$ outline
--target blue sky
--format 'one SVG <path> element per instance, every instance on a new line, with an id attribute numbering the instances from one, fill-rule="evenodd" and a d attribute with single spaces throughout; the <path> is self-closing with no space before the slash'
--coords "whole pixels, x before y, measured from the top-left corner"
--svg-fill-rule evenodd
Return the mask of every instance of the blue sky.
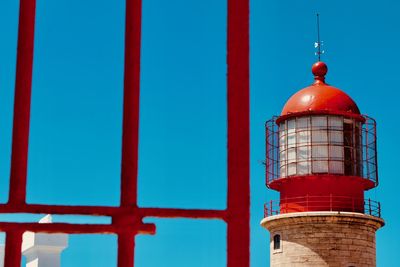
<path id="1" fill-rule="evenodd" d="M 393 0 L 371 1 L 273 1 L 251 0 L 251 266 L 269 266 L 268 233 L 259 226 L 263 211 L 263 203 L 279 196 L 264 187 L 264 170 L 261 162 L 264 156 L 264 121 L 279 113 L 286 100 L 294 93 L 312 82 L 310 67 L 315 60 L 313 44 L 316 38 L 315 13 L 321 13 L 321 38 L 324 42 L 326 53 L 322 58 L 329 66 L 327 82 L 344 90 L 357 102 L 362 112 L 375 118 L 378 123 L 378 142 L 380 186 L 370 196 L 381 201 L 386 226 L 377 233 L 377 266 L 396 266 L 400 225 L 396 195 L 400 184 L 396 176 L 397 135 L 400 129 L 397 119 L 400 75 L 398 75 L 399 48 L 399 3 Z M 28 179 L 28 203 L 107 205 L 117 205 L 119 201 L 120 149 L 121 143 L 124 25 L 124 0 L 65 0 L 51 1 L 37 0 L 37 10 Z M 146 206 L 195 208 L 226 208 L 226 1 L 204 0 L 143 0 L 143 19 L 139 166 L 139 205 Z M 217 267 L 226 265 L 225 252 L 226 225 L 218 221 L 147 219 L 157 225 L 157 236 L 137 236 L 136 267 L 169 266 Z M 18 0 L 1 0 L 0 8 L 0 201 L 7 201 L 10 158 L 18 9 Z M 70 239 L 70 246 L 63 254 L 63 266 L 116 266 L 116 237 L 111 235 L 72 235 Z M 36 220 L 37 216 L 23 216 L 21 220 Z M 83 221 L 77 217 L 68 221 Z"/>

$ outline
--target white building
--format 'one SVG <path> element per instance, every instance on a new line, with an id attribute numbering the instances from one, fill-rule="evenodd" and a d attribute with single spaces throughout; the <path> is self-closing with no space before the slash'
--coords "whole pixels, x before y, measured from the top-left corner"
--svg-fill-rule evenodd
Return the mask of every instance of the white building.
<path id="1" fill-rule="evenodd" d="M 26 267 L 61 267 L 61 253 L 68 245 L 68 234 L 49 234 L 29 232 L 28 231 L 23 234 L 22 253 L 26 258 Z M 5 247 L 4 244 L 0 246 L 0 267 L 4 267 L 4 251 Z M 52 219 L 51 215 L 47 215 L 38 222 L 41 223 L 52 223 Z"/>

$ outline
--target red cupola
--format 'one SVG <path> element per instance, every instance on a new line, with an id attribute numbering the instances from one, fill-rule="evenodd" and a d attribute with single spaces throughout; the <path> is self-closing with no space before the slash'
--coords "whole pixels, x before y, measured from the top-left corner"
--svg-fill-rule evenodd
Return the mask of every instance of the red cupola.
<path id="1" fill-rule="evenodd" d="M 307 211 L 330 211 L 334 210 L 343 211 L 364 212 L 364 191 L 374 187 L 378 184 L 377 169 L 376 144 L 376 127 L 374 119 L 361 115 L 356 103 L 345 93 L 339 89 L 325 83 L 325 77 L 328 69 L 326 64 L 320 61 L 311 66 L 315 81 L 312 85 L 301 90 L 293 95 L 284 106 L 280 116 L 274 118 L 266 123 L 266 182 L 268 187 L 280 192 L 280 199 L 279 210 L 283 213 Z M 273 212 L 274 208 L 270 202 L 269 212 Z"/>
<path id="2" fill-rule="evenodd" d="M 312 71 L 315 81 L 312 85 L 301 90 L 292 96 L 285 105 L 280 116 L 290 116 L 296 113 L 300 113 L 304 112 L 308 113 L 312 112 L 317 113 L 325 113 L 349 115 L 350 114 L 357 115 L 361 114 L 355 102 L 345 93 L 339 89 L 325 83 L 325 76 L 328 69 L 326 64 L 319 61 L 312 66 Z"/>

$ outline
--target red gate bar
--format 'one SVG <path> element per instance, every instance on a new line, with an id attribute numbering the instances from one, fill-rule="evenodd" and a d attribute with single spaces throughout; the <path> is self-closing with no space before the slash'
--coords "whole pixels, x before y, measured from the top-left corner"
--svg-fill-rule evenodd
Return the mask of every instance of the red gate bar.
<path id="1" fill-rule="evenodd" d="M 18 36 L 16 74 L 15 85 L 14 112 L 12 146 L 12 153 L 10 179 L 9 199 L 8 203 L 12 205 L 19 205 L 25 203 L 27 167 L 29 128 L 31 95 L 32 74 L 34 35 L 35 13 L 35 0 L 20 0 L 20 7 Z"/>
<path id="2" fill-rule="evenodd" d="M 132 214 L 136 211 L 142 217 L 157 217 L 161 218 L 165 217 L 172 218 L 195 218 L 226 219 L 226 211 L 224 210 L 187 209 L 169 208 L 156 208 L 144 207 L 136 209 L 133 207 L 123 207 L 101 206 L 75 206 L 53 205 L 31 204 L 26 204 L 15 207 L 5 204 L 0 204 L 0 213 L 22 213 L 45 214 L 53 214 L 66 215 L 70 214 L 79 215 L 106 216 L 120 216 L 124 214 Z"/>
<path id="3" fill-rule="evenodd" d="M 13 229 L 15 230 L 11 230 L 7 231 L 6 236 L 5 255 L 4 262 L 4 266 L 7 267 L 20 267 L 21 263 L 21 254 L 22 236 L 23 232 L 19 229 Z"/>
<path id="4" fill-rule="evenodd" d="M 48 224 L 0 222 L 0 231 L 6 232 L 5 267 L 20 267 L 22 232 L 27 231 L 53 233 L 101 233 L 105 234 L 113 233 L 118 235 L 118 267 L 133 267 L 134 261 L 135 234 L 155 234 L 155 225 L 142 223 L 143 217 L 176 218 L 209 219 L 225 220 L 228 227 L 227 248 L 228 246 L 227 267 L 249 267 L 249 214 L 250 200 L 249 177 L 249 0 L 228 0 L 228 40 L 227 44 L 228 82 L 228 197 L 226 210 L 147 208 L 137 207 L 137 183 L 140 71 L 141 19 L 141 0 L 126 0 L 126 20 L 123 127 L 121 174 L 121 199 L 119 207 L 105 206 L 74 206 L 29 204 L 25 204 L 30 107 L 33 55 L 35 10 L 35 0 L 20 0 L 20 8 L 14 114 L 12 155 L 9 200 L 7 204 L 0 204 L 0 213 L 39 213 L 106 216 L 112 217 L 112 224 L 79 224 L 57 223 Z"/>
<path id="5" fill-rule="evenodd" d="M 8 205 L 15 207 L 25 203 L 26 195 L 26 186 L 28 151 L 29 127 L 30 114 L 31 92 L 32 79 L 33 57 L 34 35 L 35 14 L 36 0 L 20 0 L 18 36 L 15 87 L 13 128 L 11 165 L 10 176 L 10 183 Z M 6 231 L 6 239 L 5 258 L 4 267 L 20 267 L 21 255 L 22 229 Z"/>
<path id="6" fill-rule="evenodd" d="M 141 24 L 142 4 L 141 0 L 126 0 L 125 46 L 124 86 L 123 123 L 122 148 L 121 179 L 121 193 L 120 207 L 134 207 L 133 215 L 137 213 L 137 183 L 138 151 L 139 108 L 140 78 L 140 62 L 141 40 Z M 134 257 L 135 235 L 128 233 L 120 233 L 118 236 L 118 267 L 132 267 L 134 263 Z M 136 217 L 132 221 L 134 228 L 140 228 L 142 224 L 142 218 Z"/>
<path id="7" fill-rule="evenodd" d="M 139 103 L 140 81 L 140 57 L 141 35 L 141 0 L 126 0 L 126 19 L 125 42 L 124 92 L 123 119 L 122 148 L 121 179 L 121 206 L 137 206 L 137 177 L 138 155 L 138 139 L 139 117 Z"/>
<path id="8" fill-rule="evenodd" d="M 249 224 L 250 216 L 249 212 L 250 204 L 249 152 L 249 0 L 228 0 L 228 37 L 227 52 L 228 74 L 228 212 L 227 241 L 228 249 L 227 262 L 229 267 L 245 267 L 249 266 L 250 254 L 250 241 L 249 236 L 250 228 Z"/>

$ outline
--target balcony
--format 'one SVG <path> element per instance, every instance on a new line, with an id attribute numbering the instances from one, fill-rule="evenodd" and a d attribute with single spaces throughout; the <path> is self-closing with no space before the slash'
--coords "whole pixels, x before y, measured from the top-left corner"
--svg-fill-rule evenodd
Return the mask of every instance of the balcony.
<path id="1" fill-rule="evenodd" d="M 369 199 L 364 199 L 330 195 L 328 196 L 310 196 L 306 196 L 289 198 L 285 198 L 280 200 L 272 200 L 264 205 L 264 217 L 288 213 L 318 211 L 327 211 L 350 212 L 360 213 L 381 218 L 381 207 L 379 202 Z"/>

